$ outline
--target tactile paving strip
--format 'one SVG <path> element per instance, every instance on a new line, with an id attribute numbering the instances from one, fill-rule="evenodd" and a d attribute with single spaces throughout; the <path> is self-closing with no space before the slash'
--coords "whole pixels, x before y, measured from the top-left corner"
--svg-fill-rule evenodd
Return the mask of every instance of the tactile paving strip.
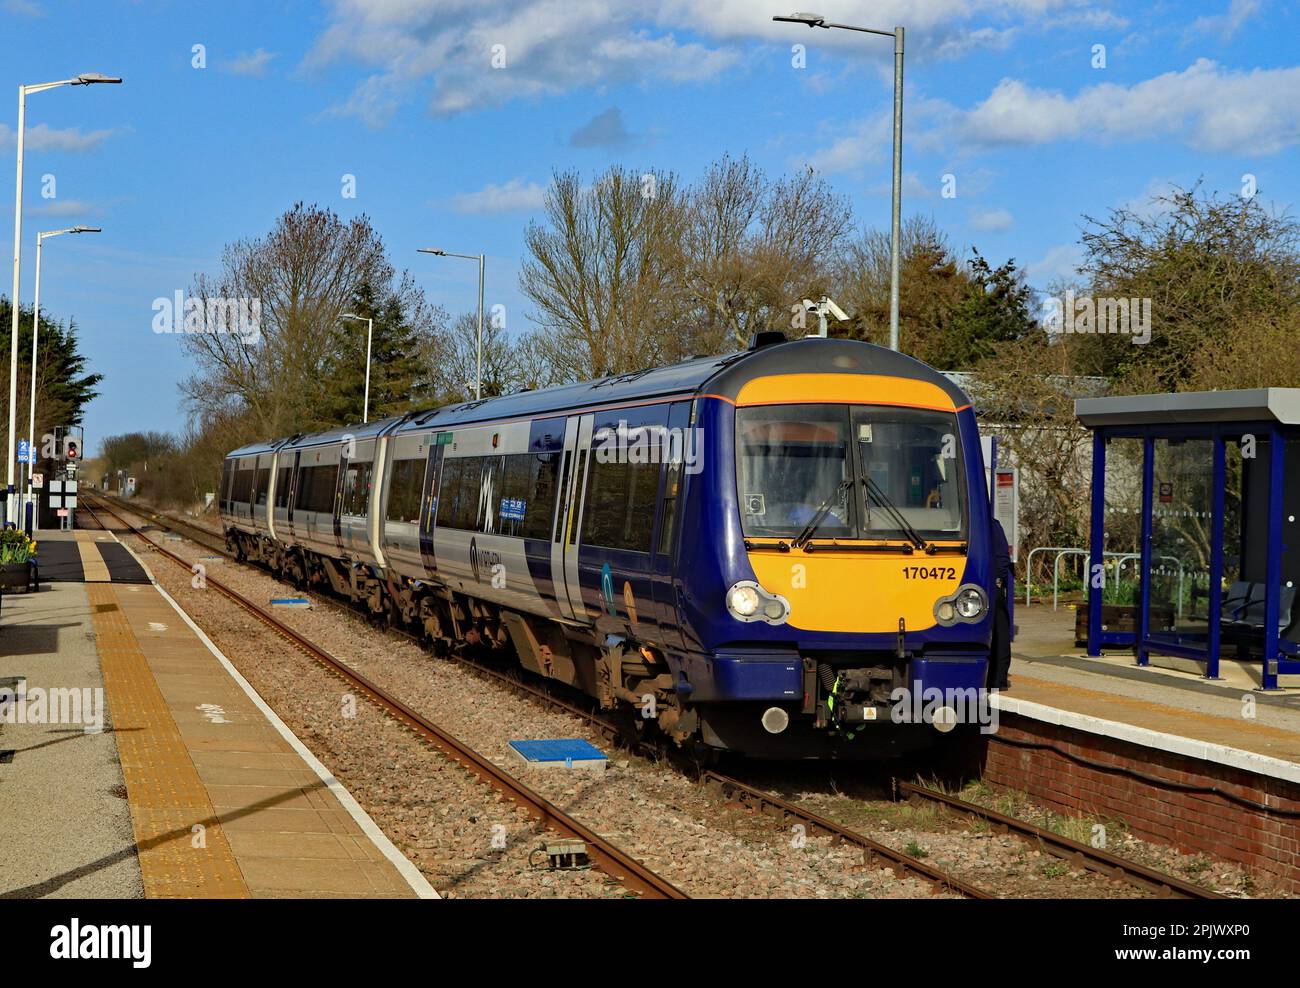
<path id="1" fill-rule="evenodd" d="M 96 533 L 88 531 L 77 531 L 76 540 L 81 562 L 85 582 L 111 582 L 111 576 L 95 540 Z"/>
<path id="2" fill-rule="evenodd" d="M 126 619 L 115 590 L 109 584 L 87 586 L 107 698 L 127 792 L 146 898 L 246 898 L 249 890 L 205 788 L 139 644 Z"/>

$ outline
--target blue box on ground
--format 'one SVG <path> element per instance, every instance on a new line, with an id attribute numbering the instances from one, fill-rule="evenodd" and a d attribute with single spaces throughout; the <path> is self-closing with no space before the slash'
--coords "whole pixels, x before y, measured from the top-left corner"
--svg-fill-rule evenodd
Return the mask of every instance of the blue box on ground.
<path id="1" fill-rule="evenodd" d="M 583 739 L 557 739 L 553 740 L 526 740 L 509 742 L 510 747 L 528 766 L 550 768 L 575 768 L 604 770 L 608 762 L 607 756 L 593 745 Z"/>

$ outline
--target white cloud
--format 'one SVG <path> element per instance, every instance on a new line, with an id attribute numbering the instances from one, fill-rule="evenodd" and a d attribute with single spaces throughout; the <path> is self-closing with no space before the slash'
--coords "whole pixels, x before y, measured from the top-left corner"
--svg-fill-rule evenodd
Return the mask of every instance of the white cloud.
<path id="1" fill-rule="evenodd" d="M 483 189 L 453 197 L 452 206 L 457 212 L 469 214 L 493 214 L 530 211 L 540 208 L 544 201 L 545 190 L 538 183 L 527 183 L 516 177 L 501 185 L 487 185 Z"/>
<path id="2" fill-rule="evenodd" d="M 710 80 L 742 62 L 745 48 L 757 42 L 784 45 L 802 43 L 884 65 L 892 63 L 892 48 L 885 38 L 874 46 L 853 32 L 804 28 L 771 20 L 771 12 L 753 0 L 645 0 L 636 4 L 593 0 L 496 0 L 491 5 L 472 0 L 332 0 L 326 26 L 305 60 L 305 67 L 319 69 L 342 63 L 358 63 L 374 70 L 332 113 L 356 116 L 381 126 L 404 101 L 430 93 L 429 106 L 437 114 L 450 114 L 578 89 L 631 82 L 676 84 Z M 1038 22 L 1049 12 L 1091 10 L 1093 0 L 828 0 L 826 15 L 842 22 L 907 26 L 909 58 L 959 57 L 972 49 L 1005 48 L 1019 28 L 1001 23 L 1013 18 Z"/>
<path id="3" fill-rule="evenodd" d="M 1043 257 L 1025 266 L 1026 278 L 1030 284 L 1045 287 L 1051 282 L 1057 279 L 1071 280 L 1075 278 L 1085 256 L 1082 247 L 1074 243 L 1053 246 L 1047 250 Z"/>
<path id="4" fill-rule="evenodd" d="M 988 209 L 974 211 L 970 216 L 969 223 L 974 230 L 982 232 L 1002 232 L 1011 228 L 1014 224 L 1014 217 L 1010 212 L 1004 209 Z"/>
<path id="5" fill-rule="evenodd" d="M 607 3 L 602 0 L 508 0 L 488 6 L 461 0 L 335 0 L 330 24 L 307 58 L 308 67 L 323 67 L 342 61 L 360 62 L 377 69 L 337 111 L 382 124 L 402 101 L 432 83 L 431 108 L 438 115 L 500 105 L 516 99 L 558 94 L 577 88 L 632 81 L 680 83 L 710 79 L 739 59 L 739 52 L 678 38 L 673 29 L 656 29 L 653 21 L 633 5 Z"/>
<path id="6" fill-rule="evenodd" d="M 88 216 L 98 213 L 98 207 L 83 200 L 73 199 L 51 199 L 41 201 L 35 205 L 27 207 L 26 211 L 36 215 L 61 216 Z"/>
<path id="7" fill-rule="evenodd" d="M 1204 58 L 1180 72 L 1171 72 L 1128 86 L 1106 83 L 1085 88 L 1072 98 L 1059 92 L 1033 88 L 1018 80 L 1002 79 L 985 101 L 965 113 L 957 129 L 960 139 L 976 146 L 1031 145 L 1069 139 L 1096 142 L 1129 141 L 1172 137 L 1200 151 L 1272 154 L 1300 141 L 1300 67 L 1232 71 Z"/>
<path id="8" fill-rule="evenodd" d="M 25 150 L 30 151 L 60 151 L 78 153 L 92 151 L 116 132 L 110 128 L 87 132 L 75 127 L 59 129 L 43 124 L 25 127 Z M 16 131 L 5 124 L 0 124 L 0 146 L 7 149 L 16 146 Z"/>
<path id="9" fill-rule="evenodd" d="M 265 75 L 270 62 L 277 57 L 277 53 L 267 51 L 260 47 L 252 52 L 241 53 L 224 65 L 225 70 L 238 75 L 258 77 Z"/>
<path id="10" fill-rule="evenodd" d="M 1224 41 L 1230 40 L 1251 16 L 1259 10 L 1261 5 L 1260 0 L 1231 0 L 1227 11 L 1221 15 L 1208 15 L 1199 17 L 1190 25 L 1189 33 L 1212 35 Z"/>

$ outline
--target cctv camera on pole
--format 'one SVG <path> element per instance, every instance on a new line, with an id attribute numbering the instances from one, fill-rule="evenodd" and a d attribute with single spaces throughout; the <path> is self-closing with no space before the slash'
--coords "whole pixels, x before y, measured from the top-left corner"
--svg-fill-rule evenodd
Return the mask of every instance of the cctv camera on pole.
<path id="1" fill-rule="evenodd" d="M 819 327 L 817 334 L 807 334 L 810 336 L 827 337 L 827 313 L 833 316 L 840 322 L 848 321 L 849 317 L 843 311 L 829 296 L 823 296 L 819 303 L 806 299 L 803 302 L 806 311 L 818 313 Z"/>

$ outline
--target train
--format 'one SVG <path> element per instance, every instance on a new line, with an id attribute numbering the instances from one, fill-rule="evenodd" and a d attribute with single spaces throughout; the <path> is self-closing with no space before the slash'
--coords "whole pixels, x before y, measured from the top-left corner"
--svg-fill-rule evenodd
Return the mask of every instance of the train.
<path id="1" fill-rule="evenodd" d="M 995 540 L 980 438 L 972 403 L 952 381 L 915 358 L 865 342 L 765 332 L 742 351 L 578 383 L 458 403 L 371 422 L 248 445 L 226 455 L 218 501 L 228 548 L 299 586 L 331 590 L 381 620 L 417 633 L 441 654 L 460 649 L 493 656 L 581 691 L 636 725 L 699 751 L 769 758 L 885 758 L 933 744 L 932 712 L 952 718 L 954 703 L 920 704 L 917 698 L 984 695 L 994 637 Z"/>

